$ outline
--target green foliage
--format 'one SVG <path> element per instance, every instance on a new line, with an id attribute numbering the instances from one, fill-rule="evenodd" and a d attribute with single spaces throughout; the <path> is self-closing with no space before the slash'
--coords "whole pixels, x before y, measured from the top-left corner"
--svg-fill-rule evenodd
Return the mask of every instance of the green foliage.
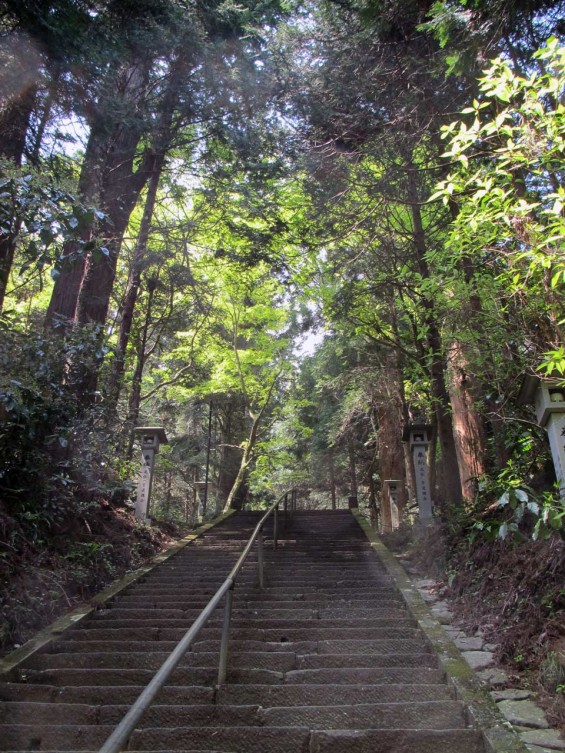
<path id="1" fill-rule="evenodd" d="M 97 247 L 95 242 L 82 240 L 85 230 L 93 225 L 96 219 L 103 220 L 106 216 L 96 209 L 84 206 L 68 191 L 60 187 L 54 182 L 38 174 L 27 171 L 19 171 L 15 175 L 12 168 L 1 169 L 3 176 L 0 180 L 0 234 L 17 238 L 19 265 L 17 273 L 20 285 L 22 276 L 31 275 L 50 267 L 53 277 L 59 273 L 63 244 L 68 241 L 76 241 L 76 249 L 72 258 L 66 261 L 74 260 Z M 105 249 L 101 248 L 100 252 L 104 253 Z"/>
<path id="2" fill-rule="evenodd" d="M 100 582 L 115 576 L 116 569 L 111 559 L 112 544 L 105 542 L 92 541 L 88 542 L 76 542 L 63 557 L 68 562 L 70 571 L 75 580 L 87 582 L 94 578 Z"/>
<path id="3" fill-rule="evenodd" d="M 58 338 L 16 332 L 3 328 L 0 350 L 0 508 L 17 524 L 13 534 L 33 543 L 46 540 L 54 528 L 67 518 L 98 504 L 101 499 L 121 503 L 129 493 L 128 477 L 120 474 L 119 462 L 113 455 L 113 442 L 110 433 L 104 427 L 99 408 L 88 409 L 77 401 L 74 394 L 76 371 L 72 368 L 65 369 L 65 363 L 75 362 L 89 350 L 80 331 L 63 344 Z M 88 364 L 88 357 L 83 357 L 81 368 Z"/>
<path id="4" fill-rule="evenodd" d="M 450 146 L 444 155 L 457 165 L 445 180 L 441 181 L 432 199 L 441 198 L 445 205 L 457 206 L 457 213 L 444 252 L 450 255 L 451 263 L 468 259 L 476 265 L 489 265 L 497 284 L 498 294 L 508 309 L 520 307 L 527 330 L 523 336 L 536 345 L 529 367 L 550 372 L 563 369 L 559 329 L 562 323 L 556 319 L 555 312 L 565 301 L 565 267 L 563 241 L 565 237 L 563 167 L 565 136 L 565 112 L 561 99 L 565 83 L 565 50 L 556 39 L 551 39 L 546 47 L 534 56 L 544 70 L 526 77 L 516 74 L 509 63 L 501 59 L 496 60 L 481 81 L 481 95 L 466 112 L 472 119 L 454 123 L 443 130 Z M 533 331 L 544 328 L 545 342 Z M 555 345 L 550 349 L 544 348 L 548 340 Z"/>
<path id="5" fill-rule="evenodd" d="M 556 492 L 537 492 L 517 478 L 513 478 L 511 472 L 501 472 L 494 487 L 506 488 L 496 502 L 489 507 L 479 520 L 475 519 L 470 525 L 468 537 L 471 542 L 480 536 L 489 541 L 497 539 L 509 539 L 522 540 L 526 537 L 531 537 L 533 541 L 547 539 L 555 535 L 561 536 L 565 541 L 565 499 Z M 488 494 L 490 485 L 482 483 L 481 494 Z"/>

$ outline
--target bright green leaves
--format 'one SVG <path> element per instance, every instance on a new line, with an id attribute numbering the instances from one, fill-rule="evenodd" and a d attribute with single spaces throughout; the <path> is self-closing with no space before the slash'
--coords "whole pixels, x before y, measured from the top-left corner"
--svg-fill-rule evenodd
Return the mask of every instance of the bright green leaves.
<path id="1" fill-rule="evenodd" d="M 455 165 L 430 200 L 441 199 L 445 205 L 456 206 L 458 213 L 447 242 L 447 252 L 455 259 L 471 259 L 475 265 L 489 263 L 497 281 L 499 296 L 514 308 L 519 301 L 527 317 L 555 321 L 553 335 L 546 345 L 546 353 L 541 359 L 539 343 L 537 361 L 546 371 L 559 370 L 562 360 L 557 351 L 547 350 L 547 345 L 556 342 L 559 312 L 565 302 L 565 218 L 563 165 L 565 161 L 565 109 L 560 99 L 565 88 L 565 48 L 551 38 L 546 48 L 536 54 L 542 70 L 527 77 L 517 75 L 503 58 L 494 61 L 481 80 L 481 95 L 463 112 L 471 119 L 459 121 L 443 129 L 448 146 L 445 155 Z"/>

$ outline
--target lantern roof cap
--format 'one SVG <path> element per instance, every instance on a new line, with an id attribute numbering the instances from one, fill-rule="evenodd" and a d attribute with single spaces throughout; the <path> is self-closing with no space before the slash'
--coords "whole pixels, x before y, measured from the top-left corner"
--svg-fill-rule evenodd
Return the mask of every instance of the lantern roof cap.
<path id="1" fill-rule="evenodd" d="M 421 422 L 416 422 L 414 423 L 405 425 L 402 436 L 402 440 L 405 442 L 410 441 L 412 432 L 416 432 L 420 433 L 425 432 L 427 436 L 431 435 L 433 427 L 432 424 L 429 424 Z"/>
<path id="2" fill-rule="evenodd" d="M 164 428 L 160 427 L 136 427 L 134 430 L 136 434 L 147 435 L 151 434 L 156 436 L 161 444 L 168 444 L 168 440 Z"/>

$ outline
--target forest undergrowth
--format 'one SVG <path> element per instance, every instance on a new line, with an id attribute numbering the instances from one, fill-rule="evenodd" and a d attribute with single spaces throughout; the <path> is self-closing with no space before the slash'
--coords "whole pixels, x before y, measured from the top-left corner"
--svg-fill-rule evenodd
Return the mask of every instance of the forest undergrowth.
<path id="1" fill-rule="evenodd" d="M 171 523 L 157 522 L 150 526 L 136 522 L 132 510 L 104 501 L 97 505 L 91 505 L 79 515 L 70 515 L 58 522 L 49 533 L 49 539 L 32 540 L 13 517 L 0 507 L 0 533 L 3 544 L 0 553 L 0 655 L 4 655 L 22 644 L 58 617 L 90 599 L 107 585 L 142 565 L 160 551 L 170 546 L 185 532 Z M 17 541 L 17 547 L 6 544 L 8 540 Z"/>

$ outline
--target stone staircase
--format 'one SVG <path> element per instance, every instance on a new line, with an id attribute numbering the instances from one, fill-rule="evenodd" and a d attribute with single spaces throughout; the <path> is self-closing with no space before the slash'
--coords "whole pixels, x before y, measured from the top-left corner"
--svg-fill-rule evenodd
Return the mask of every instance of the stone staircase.
<path id="1" fill-rule="evenodd" d="M 408 612 L 403 599 L 349 511 L 295 512 L 291 524 L 281 530 L 278 550 L 265 545 L 266 589 L 259 591 L 253 556 L 240 574 L 235 592 L 228 683 L 216 688 L 218 654 L 223 611 L 220 607 L 130 738 L 130 751 L 201 751 L 231 753 L 457 753 L 485 753 L 483 735 L 469 724 L 467 712 L 448 684 L 433 649 Z M 119 596 L 18 667 L 0 688 L 0 751 L 97 751 L 194 619 L 222 583 L 261 514 L 240 513 L 230 517 L 126 589 Z"/>

